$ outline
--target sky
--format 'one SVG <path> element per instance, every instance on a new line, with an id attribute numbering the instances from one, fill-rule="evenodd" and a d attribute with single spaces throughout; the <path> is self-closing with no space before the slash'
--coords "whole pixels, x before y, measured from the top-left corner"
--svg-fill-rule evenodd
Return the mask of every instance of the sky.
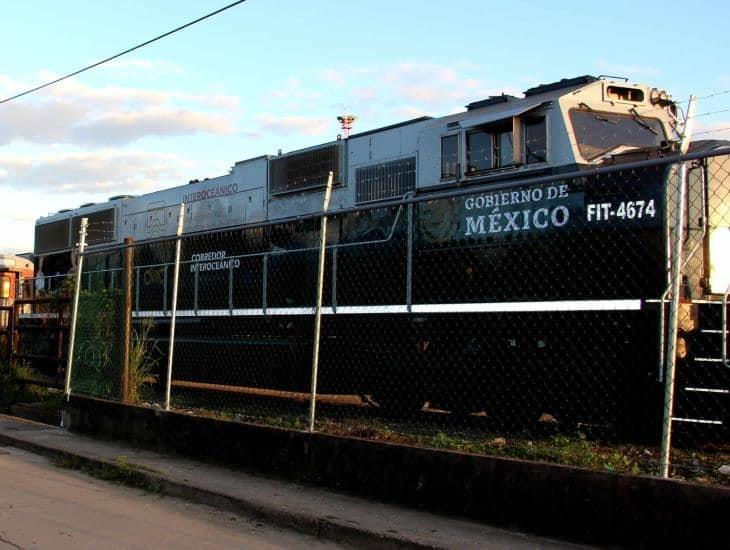
<path id="1" fill-rule="evenodd" d="M 668 90 L 676 100 L 719 94 L 697 102 L 696 138 L 729 138 L 730 115 L 730 86 L 729 43 L 726 26 L 730 18 L 730 2 L 658 2 L 616 1 L 605 3 L 563 1 L 499 2 L 484 0 L 419 1 L 249 0 L 243 4 L 110 63 L 33 94 L 0 105 L 0 253 L 32 251 L 34 221 L 41 216 L 88 202 L 102 202 L 116 194 L 140 194 L 227 173 L 236 161 L 331 141 L 340 131 L 335 117 L 346 112 L 356 115 L 355 133 L 424 115 L 439 116 L 461 111 L 467 103 L 503 92 L 518 95 L 530 86 L 582 75 L 614 75 Z M 5 2 L 0 27 L 0 100 L 112 55 L 226 5 L 232 0 L 161 0 L 100 2 L 96 0 Z"/>

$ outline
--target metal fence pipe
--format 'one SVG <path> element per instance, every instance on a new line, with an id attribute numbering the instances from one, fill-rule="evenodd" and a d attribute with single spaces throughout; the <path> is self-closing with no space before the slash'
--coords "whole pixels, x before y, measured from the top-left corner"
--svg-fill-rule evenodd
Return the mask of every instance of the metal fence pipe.
<path id="1" fill-rule="evenodd" d="M 268 277 L 268 254 L 264 254 L 262 261 L 262 311 L 264 315 L 267 313 L 267 309 Z"/>
<path id="2" fill-rule="evenodd" d="M 318 267 L 317 296 L 314 323 L 313 351 L 312 360 L 312 375 L 310 396 L 309 429 L 310 433 L 314 431 L 318 370 L 321 321 L 325 261 L 326 249 L 327 221 L 327 215 L 331 194 L 333 179 L 333 172 L 330 170 L 325 192 L 323 206 L 320 237 L 320 246 Z"/>
<path id="3" fill-rule="evenodd" d="M 673 412 L 674 404 L 678 320 L 679 308 L 679 298 L 682 275 L 683 234 L 685 218 L 684 207 L 687 195 L 687 163 L 681 162 L 678 168 L 676 213 L 671 256 L 671 295 L 667 350 L 667 363 L 664 393 L 664 408 L 662 432 L 660 467 L 660 475 L 665 478 L 669 477 Z M 691 95 L 680 148 L 682 155 L 686 152 L 689 146 L 689 139 L 691 138 L 695 101 Z"/>
<path id="4" fill-rule="evenodd" d="M 167 264 L 162 268 L 164 269 L 163 274 L 163 288 L 162 311 L 166 312 L 168 309 L 167 305 L 168 299 L 168 266 Z"/>
<path id="5" fill-rule="evenodd" d="M 86 239 L 88 224 L 88 218 L 84 217 L 81 221 L 79 235 L 77 269 L 71 321 L 69 347 L 68 351 L 64 394 L 67 401 L 70 399 L 71 383 L 71 378 L 73 363 L 79 299 L 81 287 L 81 283 L 83 262 L 83 254 L 86 244 Z"/>
<path id="6" fill-rule="evenodd" d="M 406 278 L 406 303 L 408 312 L 411 312 L 412 306 L 412 288 L 413 266 L 413 242 L 414 238 L 413 231 L 413 204 L 408 205 L 407 225 L 407 255 Z"/>
<path id="7" fill-rule="evenodd" d="M 332 282 L 331 287 L 331 304 L 333 313 L 336 313 L 337 303 L 337 266 L 338 248 L 333 246 L 332 251 L 332 273 L 331 278 Z"/>
<path id="8" fill-rule="evenodd" d="M 228 281 L 228 301 L 229 311 L 232 315 L 233 309 L 233 271 L 234 265 L 232 261 L 229 266 Z"/>
<path id="9" fill-rule="evenodd" d="M 671 278 L 671 296 L 668 328 L 666 370 L 664 393 L 664 409 L 662 433 L 660 469 L 660 475 L 665 478 L 669 476 L 669 465 L 671 445 L 672 418 L 674 403 L 674 390 L 676 363 L 676 354 L 680 288 L 682 275 L 681 271 L 682 261 L 684 210 L 683 206 L 686 193 L 686 167 L 682 164 L 679 168 L 678 185 L 678 197 L 671 255 L 672 261 Z"/>
<path id="10" fill-rule="evenodd" d="M 175 261 L 173 273 L 173 282 L 171 312 L 170 328 L 168 352 L 167 377 L 166 383 L 165 406 L 165 410 L 170 410 L 172 375 L 175 335 L 177 307 L 179 280 L 179 274 L 181 250 L 182 237 L 184 221 L 184 211 L 185 205 L 181 202 L 180 207 L 176 237 Z"/>

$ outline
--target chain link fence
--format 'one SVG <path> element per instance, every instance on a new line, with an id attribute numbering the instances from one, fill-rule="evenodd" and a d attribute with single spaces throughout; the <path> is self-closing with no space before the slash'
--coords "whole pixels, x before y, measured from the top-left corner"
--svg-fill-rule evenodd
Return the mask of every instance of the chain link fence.
<path id="1" fill-rule="evenodd" d="M 7 328 L 7 339 L 3 343 L 3 361 L 17 369 L 19 380 L 30 383 L 31 381 L 39 385 L 59 389 L 63 387 L 70 320 L 70 294 L 72 290 L 69 276 L 64 274 L 41 277 L 19 277 L 16 283 L 12 305 L 3 308 L 1 324 Z"/>
<path id="2" fill-rule="evenodd" d="M 682 237 L 682 274 L 679 294 L 677 358 L 672 416 L 673 434 L 673 475 L 692 478 L 714 479 L 720 467 L 730 465 L 730 361 L 728 357 L 728 292 L 730 288 L 730 158 L 726 156 L 712 156 L 695 160 L 688 168 L 688 186 L 683 207 L 685 222 Z"/>
<path id="3" fill-rule="evenodd" d="M 542 459 L 630 473 L 658 473 L 662 443 L 672 437 L 672 475 L 721 482 L 720 466 L 730 464 L 727 430 L 730 392 L 726 315 L 730 249 L 730 161 L 727 156 L 695 156 L 684 180 L 676 164 L 658 160 L 578 174 L 509 182 L 367 205 L 328 214 L 326 242 L 321 243 L 322 216 L 200 233 L 115 247 L 84 252 L 70 388 L 73 393 L 295 429 L 308 429 L 312 412 L 316 431 L 474 452 Z M 322 310 L 316 309 L 319 256 L 324 253 Z M 321 315 L 318 361 L 313 365 L 316 315 Z M 672 292 L 673 259 L 681 265 L 679 292 Z M 311 394 L 313 371 L 318 392 Z"/>

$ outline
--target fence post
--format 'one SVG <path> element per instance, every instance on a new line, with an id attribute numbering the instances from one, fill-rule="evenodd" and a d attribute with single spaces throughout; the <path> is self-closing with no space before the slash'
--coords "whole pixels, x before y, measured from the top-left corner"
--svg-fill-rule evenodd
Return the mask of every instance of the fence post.
<path id="1" fill-rule="evenodd" d="M 181 247 L 184 219 L 184 214 L 185 204 L 181 202 L 179 213 L 176 237 L 175 262 L 174 266 L 171 311 L 171 316 L 169 340 L 167 372 L 165 406 L 165 410 L 170 410 L 172 375 L 176 319 L 178 294 Z"/>
<path id="2" fill-rule="evenodd" d="M 407 225 L 407 255 L 406 278 L 406 302 L 407 310 L 410 314 L 412 310 L 412 290 L 413 268 L 413 243 L 414 239 L 413 228 L 413 203 L 409 203 L 408 206 Z"/>
<path id="3" fill-rule="evenodd" d="M 660 466 L 660 475 L 665 478 L 669 478 L 672 426 L 672 418 L 674 402 L 677 340 L 679 305 L 679 298 L 682 275 L 683 234 L 684 218 L 684 208 L 687 192 L 687 167 L 685 162 L 680 162 L 678 168 L 677 193 L 676 200 L 675 223 L 672 239 L 671 254 L 671 297 L 668 330 L 667 355 L 664 395 L 664 404 L 662 434 Z M 687 152 L 691 135 L 691 125 L 694 120 L 695 98 L 690 96 L 686 119 L 680 149 L 682 154 Z"/>
<path id="4" fill-rule="evenodd" d="M 126 404 L 130 401 L 130 390 L 129 386 L 130 378 L 130 366 L 132 339 L 133 284 L 133 278 L 134 250 L 133 248 L 134 238 L 128 237 L 124 239 L 124 250 L 123 248 L 124 260 L 123 283 L 124 294 L 123 297 L 123 308 L 122 313 L 123 317 L 122 330 L 122 368 L 121 391 L 122 402 Z"/>
<path id="5" fill-rule="evenodd" d="M 321 314 L 323 298 L 323 289 L 326 247 L 327 217 L 333 181 L 333 172 L 330 170 L 324 197 L 320 236 L 320 244 L 318 268 L 317 295 L 314 324 L 312 367 L 312 374 L 310 398 L 309 425 L 309 431 L 314 432 L 318 370 L 321 323 Z"/>
<path id="6" fill-rule="evenodd" d="M 676 352 L 679 300 L 681 277 L 682 249 L 682 230 L 684 222 L 684 203 L 686 192 L 686 168 L 683 162 L 679 167 L 678 172 L 677 202 L 671 252 L 671 294 L 669 318 L 665 383 L 660 469 L 660 475 L 665 478 L 669 476 L 669 457 L 671 445 L 672 415 L 674 399 L 674 387 L 676 364 Z"/>
<path id="7" fill-rule="evenodd" d="M 88 223 L 88 218 L 82 218 L 79 233 L 78 254 L 76 269 L 77 268 L 70 330 L 70 337 L 67 360 L 66 375 L 64 394 L 67 402 L 70 398 L 72 369 L 74 352 L 79 299 L 81 285 L 82 271 Z"/>

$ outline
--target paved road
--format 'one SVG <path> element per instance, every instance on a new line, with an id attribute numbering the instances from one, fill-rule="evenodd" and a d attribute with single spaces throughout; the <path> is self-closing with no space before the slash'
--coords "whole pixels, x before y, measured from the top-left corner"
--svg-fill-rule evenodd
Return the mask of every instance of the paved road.
<path id="1" fill-rule="evenodd" d="M 0 447 L 0 549 L 69 548 L 251 548 L 264 549 L 287 548 L 340 548 L 336 544 L 325 542 L 313 537 L 266 525 L 257 520 L 220 511 L 207 507 L 120 486 L 92 478 L 81 473 L 55 467 L 45 458 L 10 447 Z"/>

